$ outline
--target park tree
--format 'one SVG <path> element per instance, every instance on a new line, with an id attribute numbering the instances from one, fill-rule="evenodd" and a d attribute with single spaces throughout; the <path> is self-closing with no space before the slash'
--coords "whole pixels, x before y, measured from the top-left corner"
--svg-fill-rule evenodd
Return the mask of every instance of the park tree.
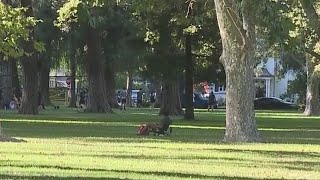
<path id="1" fill-rule="evenodd" d="M 88 94 L 88 106 L 86 111 L 91 112 L 112 112 L 111 108 L 107 100 L 104 73 L 104 62 L 102 58 L 102 50 L 101 43 L 102 33 L 104 29 L 107 25 L 108 16 L 111 15 L 112 9 L 113 6 L 117 5 L 116 2 L 110 1 L 102 1 L 76 0 L 71 0 L 64 4 L 62 8 L 59 11 L 59 16 L 57 21 L 58 26 L 63 30 L 69 33 L 71 25 L 74 25 L 81 29 L 82 34 L 85 39 L 86 46 L 83 48 L 86 48 L 86 57 L 87 55 L 86 68 L 87 76 L 89 93 Z"/>
<path id="2" fill-rule="evenodd" d="M 163 87 L 166 87 L 165 84 L 168 79 L 174 79 L 174 81 L 184 81 L 184 83 L 176 82 L 182 87 L 177 87 L 180 92 L 184 91 L 187 99 L 185 119 L 194 119 L 193 106 L 193 84 L 195 76 L 194 71 L 198 73 L 202 70 L 198 66 L 207 66 L 200 62 L 200 60 L 210 65 L 214 55 L 210 52 L 213 45 L 206 39 L 211 39 L 211 34 L 206 31 L 207 27 L 211 25 L 214 13 L 210 13 L 209 9 L 213 7 L 213 4 L 209 2 L 201 1 L 194 4 L 195 1 L 180 2 L 182 1 L 169 2 L 149 1 L 144 3 L 148 8 L 142 10 L 141 17 L 147 25 L 146 40 L 152 45 L 154 52 L 161 52 L 155 55 L 158 57 L 162 56 L 159 63 L 157 63 L 157 58 L 153 59 L 148 56 L 147 65 L 148 69 L 143 69 L 153 73 L 153 82 L 162 81 Z M 165 75 L 171 73 L 165 72 L 158 74 L 161 70 L 160 66 L 166 69 L 172 68 L 178 76 L 169 78 Z M 170 55 L 180 58 L 168 58 L 166 54 L 171 47 Z M 167 37 L 167 45 L 162 46 L 164 50 L 161 50 L 161 43 L 164 43 Z M 168 22 L 163 22 L 162 26 L 156 25 L 161 23 L 166 17 Z M 161 27 L 167 31 L 169 35 L 165 34 Z M 169 63 L 165 63 L 167 59 L 170 59 Z M 218 43 L 220 37 L 215 39 Z M 214 32 L 218 35 L 218 30 Z M 147 73 L 149 78 L 151 73 Z M 196 79 L 200 81 L 200 77 Z M 158 21 L 154 22 L 155 18 Z M 181 101 L 179 99 L 175 102 Z M 206 47 L 205 49 L 200 47 Z M 169 65 L 169 67 L 164 66 Z M 183 71 L 183 76 L 181 75 Z"/>
<path id="3" fill-rule="evenodd" d="M 54 26 L 54 21 L 57 17 L 57 9 L 56 5 L 53 0 L 43 0 L 38 2 L 34 4 L 36 18 L 41 19 L 41 23 L 38 24 L 35 28 L 35 39 L 40 42 L 44 42 L 45 51 L 38 54 L 37 59 L 38 57 L 39 77 L 39 90 L 42 97 L 42 101 L 46 106 L 51 104 L 49 96 L 49 77 L 50 69 L 53 63 L 56 59 L 57 54 L 60 41 L 62 34 L 57 27 Z"/>
<path id="4" fill-rule="evenodd" d="M 179 81 L 182 81 L 181 76 L 184 64 L 182 64 L 184 55 L 183 50 L 178 44 L 179 40 L 176 38 L 179 32 L 181 34 L 183 29 L 177 26 L 178 13 L 183 14 L 184 11 L 182 10 L 185 6 L 184 2 L 176 1 L 149 1 L 142 0 L 133 2 L 133 5 L 136 9 L 137 18 L 142 22 L 141 29 L 145 34 L 145 40 L 149 45 L 147 48 L 148 52 L 145 57 L 145 65 L 141 68 L 148 77 L 153 77 L 152 80 L 161 82 L 162 86 L 162 92 L 156 96 L 161 96 L 160 113 L 161 114 L 165 111 L 169 111 L 170 115 L 182 115 L 182 110 L 180 100 L 180 94 Z"/>
<path id="5" fill-rule="evenodd" d="M 215 0 L 215 8 L 222 41 L 222 53 L 220 60 L 225 68 L 226 76 L 226 85 L 227 89 L 226 100 L 226 127 L 224 141 L 229 142 L 252 142 L 259 141 L 261 138 L 257 129 L 253 104 L 254 96 L 254 89 L 253 78 L 255 61 L 254 56 L 255 40 L 255 26 L 254 18 L 255 14 L 254 10 L 256 1 L 248 0 L 237 1 L 233 0 Z"/>
<path id="6" fill-rule="evenodd" d="M 225 81 L 225 77 L 223 67 L 219 61 L 219 57 L 221 53 L 221 40 L 219 32 L 219 28 L 216 20 L 216 16 L 214 12 L 212 12 L 212 8 L 214 8 L 214 2 L 194 1 L 186 1 L 185 21 L 183 25 L 188 27 L 182 27 L 185 38 L 185 45 L 184 47 L 186 55 L 185 60 L 186 60 L 185 67 L 185 89 L 187 98 L 186 101 L 185 119 L 194 119 L 193 106 L 193 98 L 194 84 L 202 84 L 205 82 L 214 82 L 216 83 Z"/>
<path id="7" fill-rule="evenodd" d="M 312 30 L 308 36 L 313 41 L 309 47 L 305 49 L 306 55 L 307 82 L 306 103 L 306 108 L 303 115 L 319 115 L 320 113 L 319 106 L 320 108 L 319 101 L 319 92 L 320 70 L 320 51 L 319 47 L 320 43 L 319 39 L 320 35 L 320 19 L 317 10 L 319 6 L 319 1 L 315 0 L 299 0 L 302 8 L 305 15 L 307 26 Z"/>
<path id="8" fill-rule="evenodd" d="M 12 93 L 16 95 L 16 96 L 20 98 L 22 93 L 21 92 L 21 87 L 19 79 L 18 68 L 17 69 L 18 61 L 18 57 L 8 56 L 9 67 L 12 75 L 11 79 L 11 83 L 13 91 Z M 2 2 L 7 5 L 11 6 L 12 7 L 18 7 L 18 3 L 11 0 L 3 0 Z"/>
<path id="9" fill-rule="evenodd" d="M 319 18 L 316 11 L 317 7 L 317 1 L 289 1 L 269 2 L 269 8 L 266 8 L 262 14 L 266 15 L 263 21 L 259 21 L 260 27 L 264 27 L 263 32 L 267 32 L 266 40 L 269 48 L 273 54 L 277 54 L 281 61 L 280 62 L 283 68 L 281 72 L 285 72 L 289 69 L 294 69 L 298 72 L 307 73 L 307 80 L 306 107 L 303 115 L 319 115 L 319 102 L 318 98 L 319 94 L 319 74 L 318 70 L 320 53 L 319 52 L 319 31 L 317 26 L 317 22 L 319 25 Z M 299 70 L 294 66 L 298 64 L 300 66 Z"/>
<path id="10" fill-rule="evenodd" d="M 26 52 L 19 42 L 21 39 L 28 40 L 30 34 L 30 30 L 28 27 L 34 26 L 36 22 L 33 17 L 25 17 L 24 14 L 25 10 L 22 8 L 14 8 L 8 5 L 6 1 L 0 1 L 0 16 L 2 19 L 0 22 L 0 37 L 2 40 L 0 43 L 0 54 L 7 57 L 12 57 L 17 58 L 23 56 Z M 16 140 L 4 134 L 0 123 L 0 141 L 9 141 Z"/>
<path id="11" fill-rule="evenodd" d="M 23 85 L 21 105 L 18 111 L 21 114 L 38 114 L 38 91 L 39 93 L 38 84 L 38 73 L 37 75 L 38 69 L 37 53 L 37 48 L 38 48 L 37 44 L 39 45 L 34 38 L 34 29 L 32 26 L 28 26 L 30 32 L 28 41 L 24 41 L 23 44 L 24 50 L 25 48 L 26 53 L 22 58 L 21 63 L 23 72 L 23 76 L 22 81 Z M 25 15 L 27 17 L 32 17 L 34 16 L 32 0 L 25 0 L 21 1 L 21 6 L 25 8 L 26 8 Z"/>

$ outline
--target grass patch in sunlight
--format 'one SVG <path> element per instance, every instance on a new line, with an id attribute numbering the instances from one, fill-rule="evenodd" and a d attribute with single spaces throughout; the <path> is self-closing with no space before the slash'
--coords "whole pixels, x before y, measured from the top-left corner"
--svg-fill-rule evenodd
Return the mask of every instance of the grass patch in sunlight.
<path id="1" fill-rule="evenodd" d="M 183 121 L 181 116 L 173 118 L 173 135 L 164 137 L 152 136 L 141 137 L 136 135 L 137 128 L 141 122 L 159 122 L 158 112 L 145 109 L 139 111 L 132 109 L 125 111 L 116 110 L 114 114 L 79 113 L 74 110 L 63 108 L 59 110 L 48 109 L 37 116 L 22 116 L 13 111 L 1 111 L 1 124 L 5 132 L 15 137 L 23 139 L 26 143 L 0 143 L 0 179 L 78 179 L 82 180 L 109 179 L 317 179 L 320 175 L 320 118 L 301 118 L 298 112 L 288 112 L 256 111 L 257 123 L 266 143 L 246 144 L 228 144 L 221 142 L 223 138 L 225 125 L 225 113 L 222 109 L 212 113 L 200 110 L 195 111 L 196 121 Z"/>

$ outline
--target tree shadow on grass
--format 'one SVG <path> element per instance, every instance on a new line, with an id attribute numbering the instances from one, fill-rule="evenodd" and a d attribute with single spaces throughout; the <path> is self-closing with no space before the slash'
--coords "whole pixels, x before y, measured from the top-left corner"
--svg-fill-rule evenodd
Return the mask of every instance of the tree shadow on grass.
<path id="1" fill-rule="evenodd" d="M 212 150 L 224 152 L 232 152 L 249 153 L 255 153 L 259 154 L 264 155 L 275 157 L 290 157 L 294 156 L 306 158 L 320 158 L 320 153 L 314 152 L 302 152 L 284 151 L 280 151 L 262 150 L 250 150 L 232 149 L 215 149 L 213 148 Z"/>
<path id="2" fill-rule="evenodd" d="M 148 141 L 159 141 L 161 139 L 174 142 L 199 143 L 221 143 L 224 135 L 224 121 L 220 120 L 202 120 L 188 122 L 177 120 L 174 121 L 173 134 L 169 137 L 136 137 L 137 127 L 141 121 L 150 120 L 143 116 L 135 116 L 130 114 L 120 115 L 113 115 L 103 118 L 102 114 L 94 115 L 88 114 L 75 116 L 75 113 L 66 112 L 66 116 L 63 114 L 58 117 L 42 115 L 43 116 L 22 116 L 22 118 L 31 119 L 39 119 L 41 121 L 35 122 L 19 120 L 15 121 L 6 121 L 2 122 L 2 126 L 13 136 L 27 138 L 82 138 L 91 137 L 108 138 L 108 141 L 114 141 L 109 138 L 115 138 L 119 143 L 121 138 L 130 138 L 134 142 L 144 142 L 148 139 Z M 306 144 L 320 144 L 319 129 L 311 128 L 305 125 L 303 126 L 304 121 L 297 124 L 292 122 L 294 130 L 290 131 L 287 120 L 282 122 L 281 128 L 278 121 L 266 121 L 262 127 L 264 129 L 260 131 L 266 143 Z M 310 121 L 310 126 L 318 127 L 316 124 L 318 121 Z M 8 116 L 8 119 L 19 119 L 19 116 Z M 272 129 L 273 127 L 278 128 L 277 130 Z M 219 115 L 214 115 L 213 118 L 216 116 L 221 116 Z M 208 116 L 203 117 L 208 119 Z"/>
<path id="3" fill-rule="evenodd" d="M 107 180 L 105 179 L 112 180 L 119 180 L 119 178 L 103 177 L 71 177 L 47 176 L 28 176 L 10 175 L 0 175 L 0 179 L 4 179 L 25 180 Z M 125 178 L 125 179 L 130 180 L 129 178 Z"/>
<path id="4" fill-rule="evenodd" d="M 25 140 L 21 139 L 14 138 L 10 136 L 6 135 L 8 134 L 1 133 L 0 136 L 0 142 L 13 142 L 17 143 L 22 142 L 27 142 Z"/>
<path id="5" fill-rule="evenodd" d="M 170 172 L 148 171 L 143 171 L 121 170 L 108 170 L 104 169 L 86 168 L 80 168 L 66 167 L 60 166 L 38 165 L 34 165 L 31 167 L 36 168 L 46 168 L 62 170 L 71 170 L 79 171 L 79 170 L 83 171 L 98 172 L 115 173 L 119 173 L 119 176 L 123 177 L 126 174 L 130 175 L 131 174 L 148 175 L 152 175 L 155 179 L 163 177 L 162 178 L 166 177 L 168 178 L 173 177 L 173 178 L 206 179 L 218 179 L 233 180 L 237 179 L 238 180 L 242 180 L 246 179 L 247 180 L 256 179 L 258 178 L 242 177 L 236 176 L 230 177 L 232 176 L 206 175 L 188 173 Z M 119 179 L 119 178 L 109 177 L 108 176 L 104 177 L 71 177 L 49 176 L 32 176 L 10 175 L 0 175 L 1 180 L 2 179 L 42 179 L 53 180 L 57 179 L 61 180 L 68 179 L 74 180 L 73 179 L 85 180 L 106 179 Z M 26 166 L 16 165 L 12 166 L 15 167 L 19 167 L 26 168 Z M 121 178 L 122 179 L 131 179 L 129 178 Z M 272 180 L 278 180 L 276 179 L 269 179 Z"/>
<path id="6" fill-rule="evenodd" d="M 8 122 L 2 123 L 2 127 L 14 137 L 31 138 L 81 138 L 96 137 L 97 139 L 102 138 L 96 141 L 106 142 L 126 142 L 131 143 L 157 141 L 164 141 L 192 143 L 222 143 L 221 141 L 224 135 L 224 129 L 204 129 L 195 127 L 191 128 L 182 126 L 178 127 L 173 127 L 173 133 L 169 136 L 165 136 L 161 137 L 157 136 L 147 136 L 141 137 L 136 134 L 138 127 L 126 126 L 118 126 L 95 124 L 62 124 L 46 123 Z M 265 143 L 308 144 L 320 144 L 319 131 L 309 131 L 306 129 L 292 131 L 282 130 L 273 131 L 271 130 L 261 130 L 262 135 L 265 139 Z M 95 139 L 90 139 L 90 141 L 95 141 Z"/>
<path id="7" fill-rule="evenodd" d="M 117 180 L 121 179 L 126 180 L 132 180 L 134 179 L 128 178 L 121 178 L 103 177 L 64 177 L 46 176 L 28 176 L 10 175 L 0 175 L 0 178 L 3 179 L 10 179 L 29 180 L 71 180 Z M 244 177 L 240 177 L 218 176 L 213 176 L 206 178 L 201 178 L 204 179 L 212 179 L 233 180 L 260 180 L 257 178 Z M 268 178 L 267 180 L 284 180 L 282 179 Z M 191 179 L 195 178 L 197 177 L 185 177 Z M 178 175 L 177 179 L 179 177 Z"/>

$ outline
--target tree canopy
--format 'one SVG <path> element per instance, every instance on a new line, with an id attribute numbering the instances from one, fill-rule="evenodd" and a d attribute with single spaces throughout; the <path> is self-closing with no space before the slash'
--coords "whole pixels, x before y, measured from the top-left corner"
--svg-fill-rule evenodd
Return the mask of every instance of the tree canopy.
<path id="1" fill-rule="evenodd" d="M 27 54 L 21 45 L 21 40 L 27 41 L 30 39 L 29 35 L 31 30 L 27 27 L 35 26 L 38 21 L 33 17 L 24 17 L 25 8 L 14 8 L 0 1 L 0 40 L 1 38 L 0 47 L 0 54 L 7 56 L 14 57 L 20 57 Z M 40 44 L 35 44 L 36 46 Z"/>

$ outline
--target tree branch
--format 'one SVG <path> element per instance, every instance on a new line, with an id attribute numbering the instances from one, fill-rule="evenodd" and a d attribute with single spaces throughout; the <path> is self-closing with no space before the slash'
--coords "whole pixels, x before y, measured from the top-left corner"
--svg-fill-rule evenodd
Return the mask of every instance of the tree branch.
<path id="1" fill-rule="evenodd" d="M 308 20 L 309 20 L 309 24 L 316 32 L 319 37 L 320 35 L 320 25 L 319 16 L 316 11 L 314 5 L 315 4 L 311 1 L 303 0 L 299 0 L 302 7 L 306 15 Z"/>
<path id="2" fill-rule="evenodd" d="M 226 0 L 222 0 L 223 4 L 223 6 L 225 9 L 227 13 L 227 14 L 231 20 L 231 21 L 233 25 L 238 31 L 242 39 L 242 45 L 245 45 L 245 40 L 247 36 L 246 37 L 246 32 L 242 26 L 241 27 L 240 19 L 239 15 L 234 11 L 230 4 L 231 3 L 227 4 Z"/>
<path id="3" fill-rule="evenodd" d="M 209 58 L 213 56 L 211 56 L 202 54 L 198 54 L 192 53 L 192 56 L 196 57 Z"/>
<path id="4" fill-rule="evenodd" d="M 305 73 L 306 71 L 307 73 L 307 69 L 305 63 L 304 63 L 299 59 L 291 53 L 289 53 L 290 58 L 291 58 L 301 66 Z"/>
<path id="5" fill-rule="evenodd" d="M 185 4 L 186 3 L 187 4 L 188 2 L 188 8 L 186 16 L 186 19 L 189 15 L 191 11 L 192 13 L 193 5 L 196 1 L 197 0 L 195 0 L 186 0 Z"/>
<path id="6" fill-rule="evenodd" d="M 306 52 L 314 57 L 319 61 L 320 61 L 320 54 L 316 53 L 315 51 L 308 49 L 306 49 Z"/>

